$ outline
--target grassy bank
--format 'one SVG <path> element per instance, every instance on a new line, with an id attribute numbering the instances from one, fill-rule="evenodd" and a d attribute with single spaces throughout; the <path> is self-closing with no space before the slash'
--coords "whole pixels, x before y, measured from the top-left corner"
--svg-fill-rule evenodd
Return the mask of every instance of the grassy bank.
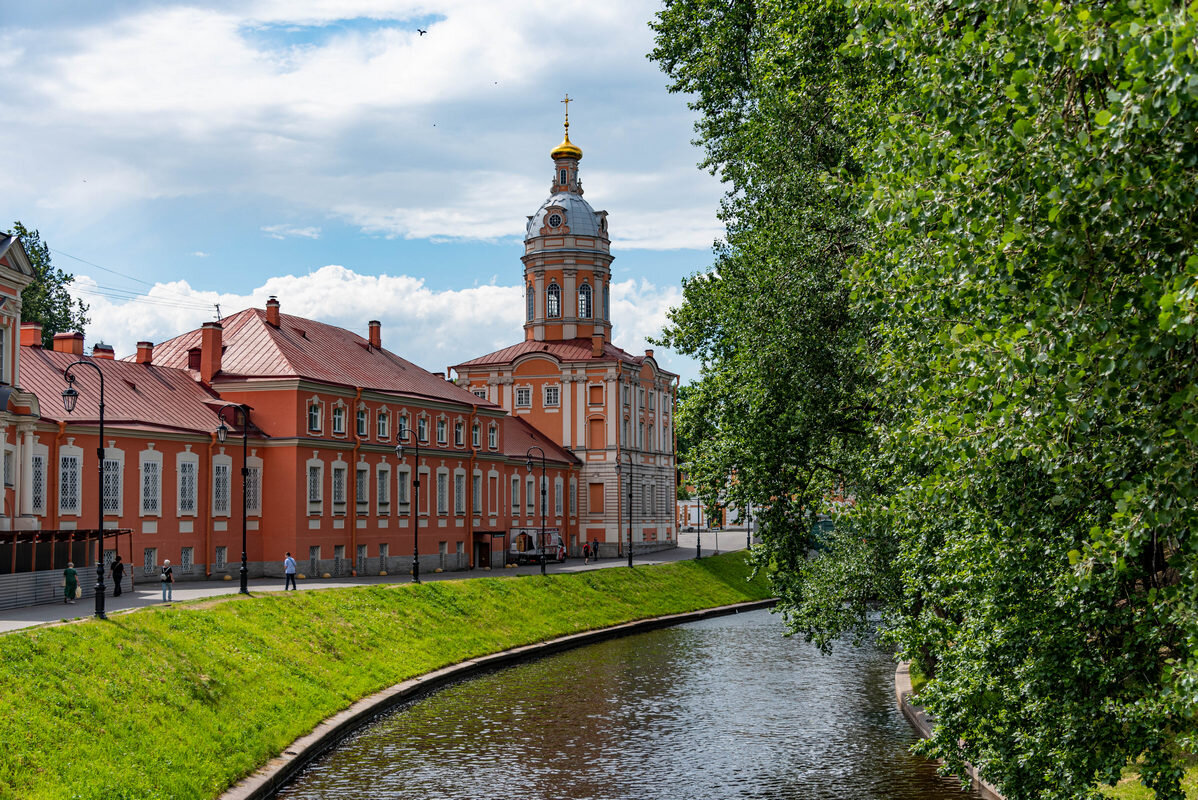
<path id="1" fill-rule="evenodd" d="M 468 658 L 566 634 L 643 618 L 763 598 L 769 595 L 763 576 L 749 583 L 741 554 L 629 570 L 615 568 L 565 575 L 496 578 L 264 594 L 146 609 L 109 619 L 0 635 L 0 798 L 102 798 L 106 800 L 210 798 L 263 763 L 323 719 L 363 697 L 408 678 Z"/>

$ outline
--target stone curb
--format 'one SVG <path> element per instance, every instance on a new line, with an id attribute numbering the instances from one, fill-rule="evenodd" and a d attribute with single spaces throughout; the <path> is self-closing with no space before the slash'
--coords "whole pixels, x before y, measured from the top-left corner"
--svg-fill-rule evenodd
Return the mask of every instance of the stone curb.
<path id="1" fill-rule="evenodd" d="M 931 737 L 934 720 L 927 711 L 911 702 L 913 691 L 909 672 L 910 662 L 900 662 L 895 672 L 895 695 L 900 710 L 907 721 L 920 737 L 926 739 Z M 975 767 L 967 764 L 966 769 L 971 779 L 972 786 L 986 800 L 1006 800 L 994 787 L 981 779 Z"/>
<path id="2" fill-rule="evenodd" d="M 308 764 L 373 718 L 404 701 L 430 693 L 447 684 L 471 675 L 523 660 L 636 633 L 704 619 L 775 606 L 775 598 L 641 620 L 592 631 L 573 634 L 464 661 L 402 682 L 363 699 L 320 723 L 308 734 L 294 741 L 277 757 L 221 794 L 217 800 L 266 800 Z"/>

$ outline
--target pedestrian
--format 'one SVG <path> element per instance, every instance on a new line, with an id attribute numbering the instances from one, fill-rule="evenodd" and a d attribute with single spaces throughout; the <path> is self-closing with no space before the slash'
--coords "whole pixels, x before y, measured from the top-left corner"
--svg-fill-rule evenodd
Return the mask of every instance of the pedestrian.
<path id="1" fill-rule="evenodd" d="M 173 571 L 170 560 L 165 560 L 161 570 L 161 575 L 160 580 L 162 587 L 162 598 L 163 602 L 173 602 Z"/>
<path id="2" fill-rule="evenodd" d="M 590 543 L 584 542 L 583 548 L 584 564 L 588 564 L 591 550 Z"/>
<path id="3" fill-rule="evenodd" d="M 599 559 L 599 542 L 597 538 L 593 540 L 592 547 L 592 554 L 596 561 L 600 560 Z"/>
<path id="4" fill-rule="evenodd" d="M 64 603 L 73 605 L 76 601 L 76 594 L 78 586 L 78 580 L 77 573 L 72 562 L 68 562 L 67 568 L 63 572 Z"/>
<path id="5" fill-rule="evenodd" d="M 296 563 L 289 550 L 285 555 L 284 565 L 285 579 L 285 592 L 289 587 L 293 590 L 297 590 L 296 581 Z"/>
<path id="6" fill-rule="evenodd" d="M 113 597 L 119 597 L 122 593 L 122 585 L 125 568 L 119 553 L 112 564 L 110 569 L 114 587 Z"/>

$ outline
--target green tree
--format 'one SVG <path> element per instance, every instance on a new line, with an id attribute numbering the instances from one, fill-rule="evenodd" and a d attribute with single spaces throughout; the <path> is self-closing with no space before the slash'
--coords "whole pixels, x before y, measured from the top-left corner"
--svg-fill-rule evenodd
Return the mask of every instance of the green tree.
<path id="1" fill-rule="evenodd" d="M 716 422 L 710 457 L 777 466 L 779 420 L 810 422 L 806 437 L 788 443 L 799 462 L 841 471 L 857 501 L 852 537 L 841 531 L 818 557 L 807 558 L 808 535 L 792 511 L 763 528 L 791 624 L 825 642 L 860 616 L 835 580 L 860 572 L 872 598 L 885 603 L 888 633 L 907 656 L 917 656 L 933 676 L 921 697 L 937 716 L 936 735 L 922 747 L 957 771 L 970 760 L 1011 799 L 1084 797 L 1133 759 L 1142 759 L 1142 779 L 1159 798 L 1180 799 L 1178 751 L 1194 743 L 1198 690 L 1198 510 L 1198 251 L 1198 98 L 1197 9 L 1170 2 L 1044 3 L 796 2 L 669 2 L 657 20 L 658 58 L 679 89 L 694 92 L 708 164 L 729 181 L 728 236 L 711 275 L 692 278 L 662 340 L 704 358 L 702 389 L 679 416 L 708 415 Z M 816 509 L 829 484 L 811 486 L 798 474 L 738 483 L 756 504 L 776 503 L 788 482 L 801 510 Z M 839 307 L 855 347 L 800 319 L 830 297 L 811 276 L 822 275 L 845 300 Z M 855 235 L 812 260 L 794 245 L 835 224 Z M 842 344 L 819 380 L 792 365 L 832 339 Z M 755 440 L 743 407 L 770 406 L 770 418 L 755 419 L 770 441 Z M 780 195 L 777 187 L 801 182 L 809 191 Z M 755 371 L 744 367 L 756 352 L 770 355 Z"/>
<path id="2" fill-rule="evenodd" d="M 22 320 L 42 323 L 43 347 L 52 347 L 54 334 L 65 332 L 83 332 L 89 321 L 86 315 L 88 308 L 81 300 L 72 299 L 67 287 L 74 281 L 74 276 L 53 266 L 49 248 L 42 240 L 38 230 L 29 230 L 19 221 L 15 221 L 11 233 L 19 238 L 34 270 L 34 279 L 22 292 Z"/>

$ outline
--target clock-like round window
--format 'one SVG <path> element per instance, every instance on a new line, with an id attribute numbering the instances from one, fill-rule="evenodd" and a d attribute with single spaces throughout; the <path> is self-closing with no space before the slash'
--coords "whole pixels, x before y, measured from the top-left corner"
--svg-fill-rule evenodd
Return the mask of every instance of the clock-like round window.
<path id="1" fill-rule="evenodd" d="M 560 227 L 562 223 L 562 219 L 561 215 L 557 213 L 552 213 L 548 218 L 548 223 L 550 227 L 555 228 Z"/>

